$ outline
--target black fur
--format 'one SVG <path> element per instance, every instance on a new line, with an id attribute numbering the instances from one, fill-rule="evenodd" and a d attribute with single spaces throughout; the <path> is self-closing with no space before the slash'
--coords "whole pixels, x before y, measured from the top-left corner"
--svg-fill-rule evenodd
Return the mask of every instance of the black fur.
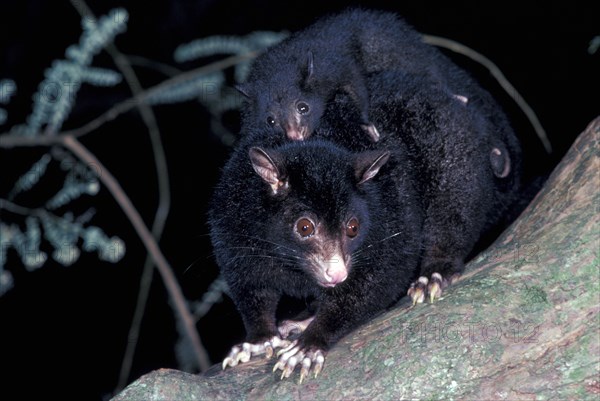
<path id="1" fill-rule="evenodd" d="M 462 271 L 465 260 L 484 233 L 495 227 L 515 199 L 519 186 L 518 166 L 519 148 L 514 136 L 505 141 L 490 121 L 436 87 L 431 87 L 414 75 L 397 72 L 387 72 L 370 76 L 367 83 L 371 89 L 374 121 L 381 127 L 384 135 L 379 143 L 362 145 L 348 140 L 347 145 L 372 150 L 356 154 L 350 153 L 338 145 L 317 138 L 280 145 L 269 134 L 255 135 L 243 142 L 227 164 L 215 196 L 210 218 L 212 238 L 218 262 L 244 321 L 249 342 L 261 341 L 276 334 L 275 310 L 281 296 L 316 298 L 318 303 L 317 318 L 300 338 L 301 345 L 327 348 L 354 327 L 406 294 L 409 283 L 417 276 L 439 272 L 445 278 Z M 333 288 L 322 288 L 314 278 L 308 265 L 309 243 L 298 239 L 293 230 L 295 222 L 303 215 L 313 216 L 332 232 L 339 230 L 350 215 L 361 216 L 361 232 L 355 248 L 347 250 L 354 259 L 348 279 Z M 248 155 L 250 147 L 258 144 L 274 146 L 266 149 L 289 182 L 289 188 L 274 195 L 271 187 L 254 171 Z M 354 112 L 352 102 L 345 108 L 341 102 L 326 113 L 324 124 L 315 136 L 333 139 L 342 131 L 347 139 L 360 130 L 349 116 Z M 390 151 L 390 159 L 372 180 L 358 186 L 353 168 L 356 158 Z M 510 173 L 504 178 L 496 177 L 489 153 L 501 142 L 513 161 Z"/>
<path id="2" fill-rule="evenodd" d="M 317 127 L 328 102 L 339 92 L 347 93 L 358 108 L 354 119 L 373 136 L 370 114 L 369 109 L 369 95 L 366 80 L 366 74 L 392 69 L 423 75 L 454 93 L 469 97 L 473 95 L 468 77 L 450 63 L 435 49 L 421 42 L 420 35 L 394 14 L 369 10 L 351 9 L 344 12 L 322 19 L 305 29 L 296 33 L 281 43 L 270 48 L 254 61 L 247 83 L 237 87 L 250 100 L 244 114 L 245 132 L 251 127 L 260 129 L 267 128 L 278 134 L 286 133 L 290 139 L 306 139 Z M 303 114 L 298 111 L 298 105 L 309 106 L 309 113 Z"/>
<path id="3" fill-rule="evenodd" d="M 326 349 L 354 327 L 403 296 L 412 280 L 438 272 L 445 279 L 462 272 L 465 262 L 483 240 L 507 223 L 506 215 L 516 216 L 514 205 L 519 201 L 521 156 L 519 144 L 504 115 L 490 95 L 434 51 L 421 51 L 423 44 L 405 45 L 423 59 L 431 56 L 429 72 L 425 73 L 410 66 L 370 73 L 364 76 L 370 104 L 370 117 L 381 133 L 378 143 L 370 142 L 356 123 L 357 105 L 352 96 L 337 92 L 334 102 L 328 104 L 312 138 L 303 142 L 290 142 L 265 127 L 245 125 L 246 134 L 225 167 L 211 207 L 210 217 L 211 235 L 218 263 L 231 290 L 231 295 L 243 318 L 249 342 L 257 342 L 276 335 L 275 309 L 281 296 L 317 298 L 317 317 L 300 338 L 301 345 Z M 331 289 L 319 285 L 307 261 L 311 242 L 299 240 L 293 230 L 298 218 L 303 215 L 313 216 L 331 233 L 338 232 L 351 214 L 361 217 L 361 232 L 346 250 L 353 258 L 348 278 Z M 259 145 L 271 158 L 280 176 L 288 180 L 289 188 L 271 186 L 254 171 L 248 152 Z M 356 172 L 360 161 L 370 161 L 388 151 L 390 157 L 373 178 L 361 184 Z M 457 93 L 468 98 L 467 104 L 455 97 Z M 406 36 L 417 41 L 414 31 Z"/>
<path id="4" fill-rule="evenodd" d="M 316 318 L 302 336 L 305 345 L 326 349 L 351 329 L 399 299 L 405 292 L 417 268 L 423 218 L 411 172 L 400 148 L 392 150 L 390 159 L 373 178 L 361 183 L 363 171 L 383 153 L 368 152 L 354 155 L 331 143 L 314 139 L 265 150 L 275 161 L 290 187 L 274 195 L 272 188 L 255 173 L 245 150 L 237 151 L 228 164 L 216 194 L 211 216 L 212 237 L 218 261 L 235 303 L 242 315 L 247 331 L 247 340 L 253 342 L 276 336 L 275 310 L 282 295 L 303 298 L 316 298 L 318 303 Z M 332 288 L 323 287 L 315 277 L 309 255 L 314 253 L 315 244 L 311 238 L 303 239 L 294 230 L 295 224 L 302 216 L 309 216 L 323 235 L 339 241 L 348 255 L 353 255 L 348 278 Z M 346 224 L 354 216 L 360 223 L 358 234 L 353 240 L 344 237 Z"/>
<path id="5" fill-rule="evenodd" d="M 500 109 L 496 107 L 489 95 L 484 98 L 488 103 L 474 102 L 465 105 L 458 101 L 443 88 L 431 84 L 425 77 L 390 71 L 374 75 L 370 79 L 370 89 L 374 95 L 374 119 L 382 129 L 382 139 L 377 148 L 388 148 L 397 146 L 401 143 L 406 146 L 409 160 L 414 164 L 415 184 L 420 194 L 425 217 L 423 232 L 423 254 L 419 275 L 429 276 L 434 272 L 440 272 L 445 279 L 453 274 L 462 272 L 464 263 L 480 239 L 505 222 L 504 217 L 519 198 L 521 167 L 521 150 L 517 139 Z M 496 149 L 502 149 L 504 159 L 510 161 L 502 177 L 497 174 L 498 166 L 491 161 Z"/>

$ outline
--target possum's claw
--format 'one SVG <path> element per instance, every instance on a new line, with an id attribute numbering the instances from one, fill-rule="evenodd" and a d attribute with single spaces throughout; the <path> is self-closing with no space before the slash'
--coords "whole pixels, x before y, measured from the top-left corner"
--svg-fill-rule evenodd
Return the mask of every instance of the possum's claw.
<path id="1" fill-rule="evenodd" d="M 325 353 L 319 349 L 310 349 L 303 347 L 297 345 L 297 341 L 293 341 L 288 347 L 283 349 L 278 352 L 279 360 L 274 366 L 273 371 L 282 370 L 281 379 L 289 378 L 297 365 L 301 363 L 299 383 L 302 383 L 304 379 L 308 376 L 311 370 L 311 366 L 315 379 L 321 371 L 325 360 Z"/>
<path id="2" fill-rule="evenodd" d="M 429 295 L 430 303 L 433 303 L 436 299 L 440 297 L 442 293 L 443 281 L 442 276 L 438 273 L 433 273 L 431 276 L 430 282 L 427 288 Z"/>
<path id="3" fill-rule="evenodd" d="M 249 361 L 254 356 L 264 354 L 267 360 L 272 357 L 274 353 L 274 349 L 277 348 L 287 347 L 290 345 L 290 341 L 282 339 L 278 336 L 275 336 L 267 341 L 255 344 L 246 342 L 233 347 L 227 357 L 223 360 L 222 365 L 223 370 L 228 366 L 234 367 L 240 362 L 244 363 Z"/>
<path id="4" fill-rule="evenodd" d="M 422 303 L 425 297 L 426 287 L 429 281 L 427 277 L 420 276 L 416 281 L 411 284 L 406 294 L 411 297 L 413 307 L 417 303 Z"/>
<path id="5" fill-rule="evenodd" d="M 436 272 L 432 274 L 430 278 L 423 276 L 419 277 L 416 281 L 411 284 L 408 290 L 407 295 L 411 297 L 413 306 L 417 303 L 422 303 L 428 295 L 431 304 L 437 299 L 440 298 L 444 289 L 455 280 L 458 276 L 457 274 L 448 279 L 443 278 L 441 274 Z"/>

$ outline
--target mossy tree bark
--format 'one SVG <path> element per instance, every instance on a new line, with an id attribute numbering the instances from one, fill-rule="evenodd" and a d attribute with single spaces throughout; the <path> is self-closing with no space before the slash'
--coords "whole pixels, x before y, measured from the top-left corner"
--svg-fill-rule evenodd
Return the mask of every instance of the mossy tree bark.
<path id="1" fill-rule="evenodd" d="M 256 360 L 222 372 L 218 366 L 206 375 L 193 375 L 171 370 L 160 370 L 141 377 L 112 400 L 117 401 L 182 400 L 346 400 L 457 399 L 481 400 L 594 399 L 600 398 L 600 161 L 600 116 L 581 134 L 541 191 L 515 223 L 490 247 L 469 264 L 463 277 L 446 291 L 436 304 L 412 307 L 405 302 L 346 337 L 328 354 L 323 371 L 317 380 L 310 378 L 300 385 L 293 379 L 279 381 L 279 375 L 270 372 L 275 361 Z"/>

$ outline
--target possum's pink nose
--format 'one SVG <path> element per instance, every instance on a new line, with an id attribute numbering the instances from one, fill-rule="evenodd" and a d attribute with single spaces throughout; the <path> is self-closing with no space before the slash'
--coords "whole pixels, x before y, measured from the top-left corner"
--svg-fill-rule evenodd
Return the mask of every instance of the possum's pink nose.
<path id="1" fill-rule="evenodd" d="M 338 284 L 344 281 L 347 277 L 347 272 L 345 271 L 334 271 L 328 270 L 326 274 L 326 278 L 329 282 L 329 284 L 334 285 Z"/>
<path id="2" fill-rule="evenodd" d="M 303 130 L 298 129 L 295 127 L 288 127 L 290 128 L 286 129 L 286 134 L 289 139 L 294 140 L 305 140 Z"/>
<path id="3" fill-rule="evenodd" d="M 347 267 L 342 258 L 336 258 L 338 259 L 333 259 L 327 262 L 327 267 L 324 272 L 324 276 L 325 282 L 323 283 L 325 286 L 332 287 L 346 280 L 348 273 Z"/>
<path id="4" fill-rule="evenodd" d="M 287 137 L 292 140 L 304 140 L 308 137 L 307 127 L 302 125 L 299 121 L 289 121 L 284 127 Z"/>

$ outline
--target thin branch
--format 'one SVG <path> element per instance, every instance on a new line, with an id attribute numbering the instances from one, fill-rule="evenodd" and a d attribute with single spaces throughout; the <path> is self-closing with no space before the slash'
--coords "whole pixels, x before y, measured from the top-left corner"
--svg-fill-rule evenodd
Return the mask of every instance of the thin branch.
<path id="1" fill-rule="evenodd" d="M 201 366 L 209 366 L 210 362 L 195 328 L 194 320 L 189 311 L 184 297 L 178 283 L 168 262 L 162 253 L 157 243 L 136 209 L 118 182 L 103 164 L 84 146 L 74 137 L 69 135 L 61 135 L 61 144 L 68 149 L 85 163 L 98 166 L 103 173 L 98 177 L 110 192 L 132 224 L 147 250 L 153 257 L 170 297 L 175 304 L 175 308 L 187 334 L 197 359 L 202 361 Z"/>
<path id="2" fill-rule="evenodd" d="M 152 233 L 157 243 L 160 241 L 170 208 L 170 187 L 168 175 L 168 167 L 159 129 L 152 107 L 144 103 L 138 103 L 138 109 L 148 130 L 153 151 L 158 184 L 159 198 L 158 205 L 152 225 Z M 143 271 L 141 276 L 137 303 L 128 334 L 127 346 L 122 361 L 118 384 L 115 393 L 124 388 L 129 377 L 138 340 L 141 323 L 144 315 L 152 281 L 154 266 L 150 254 L 146 254 Z M 138 95 L 144 90 L 129 62 L 116 47 L 113 43 L 109 43 L 106 49 L 125 78 L 134 96 Z M 82 17 L 90 16 L 95 19 L 97 18 L 84 0 L 71 0 L 72 4 Z M 201 359 L 197 361 L 201 369 L 206 370 L 209 366 L 203 367 Z"/>
<path id="3" fill-rule="evenodd" d="M 42 209 L 33 209 L 16 204 L 11 201 L 7 199 L 0 198 L 0 208 L 8 211 L 12 213 L 18 214 L 24 216 L 42 216 L 50 213 Z M 57 215 L 56 218 L 60 218 Z"/>
<path id="4" fill-rule="evenodd" d="M 148 129 L 154 157 L 158 186 L 159 197 L 151 232 L 157 243 L 160 242 L 170 209 L 171 200 L 168 167 L 159 129 L 152 107 L 145 103 L 139 103 L 138 108 L 143 120 Z M 128 340 L 126 350 L 122 362 L 117 391 L 125 387 L 128 381 L 139 336 L 141 324 L 145 311 L 153 277 L 154 266 L 152 257 L 147 253 L 140 282 L 137 304 L 128 334 Z M 134 96 L 139 95 L 143 89 L 135 73 L 126 57 L 111 43 L 107 50 L 124 76 L 130 87 Z M 211 364 L 204 364 L 204 359 L 198 359 L 197 363 L 201 371 L 206 371 Z"/>
<path id="5" fill-rule="evenodd" d="M 9 148 L 21 146 L 49 146 L 53 144 L 60 144 L 65 140 L 60 137 L 67 136 L 78 138 L 95 130 L 104 124 L 113 120 L 120 115 L 134 108 L 140 103 L 146 102 L 148 98 L 164 90 L 168 90 L 185 82 L 194 80 L 199 76 L 205 75 L 212 72 L 221 70 L 235 65 L 243 61 L 256 57 L 259 52 L 254 51 L 239 55 L 235 55 L 181 74 L 166 80 L 116 105 L 99 116 L 82 126 L 74 129 L 62 132 L 54 136 L 39 135 L 31 136 L 20 136 L 4 133 L 0 135 L 0 148 Z"/>
<path id="6" fill-rule="evenodd" d="M 75 223 L 83 226 L 88 220 L 87 218 L 90 214 L 90 209 L 78 217 L 74 221 L 65 218 L 65 217 L 57 215 L 44 208 L 30 208 L 15 203 L 7 199 L 0 198 L 0 210 L 5 210 L 11 213 L 23 216 L 35 216 L 39 218 L 44 218 L 63 223 Z"/>
<path id="7" fill-rule="evenodd" d="M 423 41 L 429 44 L 445 48 L 468 57 L 487 68 L 491 74 L 498 82 L 507 93 L 518 105 L 527 117 L 548 154 L 552 154 L 552 147 L 546 133 L 533 109 L 529 105 L 523 98 L 513 85 L 507 79 L 502 72 L 491 60 L 472 49 L 460 43 L 446 38 L 429 35 L 423 35 Z"/>
<path id="8" fill-rule="evenodd" d="M 141 56 L 126 54 L 122 54 L 127 58 L 131 65 L 133 65 L 150 69 L 157 71 L 168 77 L 172 77 L 181 74 L 182 70 L 172 66 L 165 63 L 160 62 Z"/>
<path id="9" fill-rule="evenodd" d="M 259 53 L 255 51 L 239 55 L 235 55 L 195 69 L 188 71 L 166 80 L 152 87 L 117 105 L 100 116 L 81 127 L 70 131 L 63 132 L 63 134 L 78 137 L 86 134 L 108 121 L 112 120 L 122 113 L 131 109 L 138 103 L 142 103 L 152 96 L 160 92 L 168 90 L 185 82 L 194 80 L 198 77 L 236 65 L 243 61 L 254 58 Z"/>
<path id="10" fill-rule="evenodd" d="M 147 126 L 154 157 L 159 196 L 157 207 L 152 225 L 152 234 L 158 243 L 161 239 L 169 212 L 171 200 L 170 195 L 170 185 L 168 175 L 168 167 L 159 129 L 152 107 L 144 103 L 140 103 L 138 109 L 146 126 Z M 139 336 L 140 327 L 144 315 L 152 281 L 154 268 L 152 257 L 147 253 L 140 282 L 137 304 L 128 334 L 127 346 L 124 354 L 117 386 L 117 392 L 127 385 Z M 143 88 L 126 58 L 112 45 L 106 48 L 128 83 L 134 96 L 142 92 Z M 202 359 L 197 361 L 203 372 L 210 366 L 202 366 Z"/>
<path id="11" fill-rule="evenodd" d="M 158 244 L 160 242 L 168 216 L 171 202 L 168 169 L 165 153 L 161 138 L 161 134 L 152 108 L 147 103 L 140 103 L 138 106 L 142 119 L 147 127 L 154 156 L 159 196 L 157 207 L 152 225 L 152 234 Z M 138 297 L 135 311 L 128 334 L 127 346 L 124 354 L 117 386 L 117 392 L 127 385 L 139 336 L 141 324 L 145 311 L 153 277 L 154 266 L 152 257 L 148 253 L 145 259 L 143 271 L 140 280 Z M 110 44 L 107 49 L 119 69 L 123 74 L 131 89 L 133 96 L 140 94 L 143 89 L 135 73 L 126 57 L 122 55 L 114 45 Z M 198 359 L 198 364 L 202 372 L 207 370 L 209 365 L 203 367 L 203 359 Z"/>
<path id="12" fill-rule="evenodd" d="M 101 115 L 79 128 L 63 132 L 53 136 L 44 135 L 30 136 L 0 135 L 0 148 L 9 148 L 17 146 L 42 146 L 63 145 L 84 160 L 95 160 L 96 158 L 79 143 L 76 138 L 87 134 L 135 107 L 144 104 L 147 99 L 157 93 L 211 72 L 221 70 L 255 57 L 258 52 L 250 52 L 246 54 L 233 56 L 208 65 L 178 75 L 146 90 L 140 90 L 131 98 L 116 105 Z M 201 345 L 180 290 L 171 270 L 159 249 L 155 241 L 150 241 L 147 236 L 148 231 L 141 218 L 115 179 L 107 172 L 108 177 L 100 177 L 127 215 L 155 261 L 179 314 L 182 318 L 183 327 L 187 332 L 202 370 L 206 370 L 210 364 L 207 356 Z M 92 16 L 91 12 L 84 2 L 72 2 L 83 16 Z M 97 165 L 101 165 L 99 161 L 94 161 Z"/>
<path id="13" fill-rule="evenodd" d="M 76 10 L 80 15 L 81 17 L 86 18 L 92 18 L 95 20 L 97 20 L 95 16 L 87 4 L 83 1 L 70 0 L 71 4 Z"/>

